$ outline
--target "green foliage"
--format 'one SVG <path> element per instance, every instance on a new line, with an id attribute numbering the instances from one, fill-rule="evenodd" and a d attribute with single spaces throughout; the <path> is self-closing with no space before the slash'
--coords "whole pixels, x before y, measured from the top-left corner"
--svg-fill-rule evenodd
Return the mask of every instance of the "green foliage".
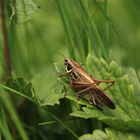
<path id="1" fill-rule="evenodd" d="M 33 98 L 34 96 L 34 89 L 32 84 L 30 83 L 32 82 L 28 82 L 22 78 L 18 77 L 20 78 L 14 78 L 16 79 L 11 78 L 8 78 L 6 82 L 6 85 L 12 89 L 21 93 L 24 94 L 24 95 L 30 97 L 28 98 Z"/>
<path id="2" fill-rule="evenodd" d="M 6 115 L 2 107 L 1 108 L 0 112 L 1 110 L 0 115 L 1 115 L 0 118 L 1 121 L 0 126 L 1 133 L 6 136 L 6 139 L 13 140 L 12 136 L 11 135 L 10 131 L 8 127 L 8 124 L 6 119 Z"/>
<path id="3" fill-rule="evenodd" d="M 3 107 L 7 110 L 2 112 L 0 113 L 6 113 L 6 111 L 10 114 L 7 115 L 11 117 L 9 118 L 10 117 L 6 118 L 2 118 L 5 116 L 3 116 L 0 118 L 3 123 L 1 123 L 1 129 L 5 129 L 1 131 L 4 137 L 7 138 L 7 136 L 10 140 L 10 138 L 12 139 L 11 135 L 12 136 L 11 130 L 10 132 L 9 129 L 9 125 L 7 125 L 8 123 L 8 118 L 11 119 L 12 123 L 13 122 L 14 127 L 17 131 L 19 136 L 20 136 L 22 140 L 27 140 L 29 139 L 27 134 L 19 117 L 18 116 L 13 103 L 12 102 L 12 101 L 9 96 L 10 95 L 7 95 L 5 91 L 1 88 L 0 90 L 2 95 L 1 96 L 2 106 L 0 107 Z"/>
<path id="4" fill-rule="evenodd" d="M 10 5 L 12 10 L 12 14 L 10 18 L 11 21 L 14 16 L 14 18 L 16 23 L 20 23 L 27 22 L 29 20 L 31 20 L 34 15 L 35 15 L 39 8 L 37 5 L 37 4 L 34 3 L 33 0 L 27 0 L 29 1 L 23 0 L 11 0 L 11 4 Z"/>
<path id="5" fill-rule="evenodd" d="M 67 98 L 81 105 L 87 106 L 88 107 L 83 107 L 81 111 L 75 111 L 70 115 L 77 117 L 86 118 L 84 119 L 91 118 L 95 118 L 105 123 L 110 126 L 119 130 L 126 130 L 137 131 L 140 129 L 139 114 L 140 114 L 139 109 L 139 105 L 136 100 L 137 96 L 134 91 L 132 85 L 129 80 L 128 76 L 124 74 L 119 66 L 113 61 L 108 65 L 103 58 L 99 59 L 89 54 L 86 63 L 86 67 L 90 74 L 91 73 L 94 77 L 98 77 L 101 79 L 111 79 L 115 80 L 115 84 L 110 90 L 105 93 L 114 100 L 112 101 L 115 102 L 116 108 L 115 110 L 111 110 L 105 107 L 104 107 L 103 111 L 99 111 L 99 110 L 90 105 L 86 99 L 77 100 L 73 90 L 69 88 L 68 90 L 69 83 L 66 84 L 66 78 L 58 78 L 58 81 L 53 84 L 52 84 L 50 88 L 47 88 L 47 91 L 37 91 L 40 92 L 45 92 L 45 94 L 41 96 L 41 94 L 36 94 L 36 98 L 40 101 L 41 101 L 41 106 L 51 105 L 58 104 L 60 99 L 64 97 L 64 93 L 67 92 L 67 94 L 66 98 Z M 7 85 L 15 90 L 19 91 L 26 96 L 31 97 L 31 93 L 33 90 L 33 88 L 30 83 L 25 82 L 22 78 L 18 78 L 13 80 L 11 79 L 7 80 Z M 59 73 L 63 71 L 62 70 L 60 66 L 56 64 L 55 65 L 56 68 Z M 138 78 L 133 76 L 133 80 Z M 40 79 L 35 80 L 39 82 Z M 37 95 L 40 95 L 39 98 Z M 102 88 L 105 86 L 104 84 Z"/>
<path id="6" fill-rule="evenodd" d="M 70 57 L 80 59 L 77 57 L 79 54 L 81 62 L 85 64 L 85 60 L 88 53 L 87 44 L 88 46 L 88 41 L 89 41 L 93 44 L 94 54 L 95 55 L 99 57 L 103 56 L 104 58 L 108 59 L 108 54 L 107 50 L 103 44 L 99 33 L 97 29 L 96 25 L 94 21 L 94 12 L 97 12 L 92 9 L 91 11 L 87 8 L 90 3 L 94 8 L 94 4 L 92 2 L 83 0 L 84 1 L 79 0 L 81 1 L 76 0 L 75 2 L 74 0 L 67 2 L 69 1 L 61 0 L 55 0 L 56 3 L 58 7 L 62 21 L 62 22 L 64 26 L 64 30 L 66 35 L 66 39 L 68 47 Z M 68 6 L 74 4 L 76 5 L 69 8 Z M 71 15 L 76 15 L 76 17 L 72 17 Z M 81 36 L 83 35 L 82 33 L 86 34 L 86 36 Z M 75 6 L 76 6 L 76 9 L 78 10 L 75 10 Z M 83 42 L 82 40 L 83 38 Z"/>
<path id="7" fill-rule="evenodd" d="M 41 106 L 50 105 L 59 104 L 59 99 L 64 97 L 63 92 L 62 94 L 63 90 L 63 85 L 60 85 L 62 84 L 55 79 L 54 81 L 54 76 L 56 79 L 56 72 L 52 73 L 53 75 L 50 74 L 50 78 L 46 75 L 46 71 L 42 71 L 42 74 L 37 74 L 32 80 L 33 83 L 36 88 L 35 91 L 35 95 L 38 99 L 40 103 Z M 43 77 L 41 76 L 44 75 Z"/>
<path id="8" fill-rule="evenodd" d="M 139 26 L 140 22 L 139 18 L 140 2 L 136 0 L 127 3 L 122 0 L 113 1 L 109 0 L 102 1 L 100 0 L 72 0 L 68 1 L 64 0 L 47 1 L 35 0 L 11 0 L 9 1 L 4 1 L 5 21 L 7 29 L 8 38 L 8 42 L 10 50 L 10 61 L 12 68 L 12 78 L 5 78 L 6 72 L 6 60 L 4 52 L 4 33 L 0 32 L 0 58 L 2 63 L 0 63 L 0 113 L 0 138 L 9 140 L 18 139 L 26 140 L 30 139 L 37 140 L 35 139 L 47 140 L 62 139 L 72 140 L 78 139 L 82 140 L 89 139 L 113 139 L 128 139 L 132 140 L 139 139 L 138 132 L 140 128 L 140 113 L 139 109 L 140 103 L 140 81 L 139 76 L 140 70 L 139 55 L 140 49 L 139 44 L 140 30 Z M 69 80 L 65 77 L 58 77 L 59 73 L 64 73 L 64 60 L 59 57 L 56 53 L 60 53 L 66 57 L 70 57 L 82 64 L 85 69 L 89 74 L 98 79 L 108 79 L 115 80 L 115 84 L 104 93 L 114 102 L 116 109 L 112 110 L 103 105 L 103 112 L 88 103 L 86 96 L 78 101 L 75 95 L 76 91 L 70 87 Z M 105 88 L 108 84 L 101 84 L 101 89 Z M 46 125 L 39 127 L 38 123 Z M 3 20 L 0 14 L 0 20 Z M 92 132 L 93 130 L 93 134 L 88 134 Z M 39 5 L 41 8 L 39 11 Z M 5 79 L 7 79 L 5 84 Z M 66 97 L 64 98 L 65 93 Z"/>
<path id="9" fill-rule="evenodd" d="M 112 129 L 108 128 L 104 130 L 106 131 L 105 132 L 101 130 L 95 130 L 94 129 L 93 134 L 86 134 L 80 137 L 79 140 L 127 140 L 125 139 L 130 140 L 138 140 L 140 136 L 140 135 L 132 132 L 125 132 Z"/>

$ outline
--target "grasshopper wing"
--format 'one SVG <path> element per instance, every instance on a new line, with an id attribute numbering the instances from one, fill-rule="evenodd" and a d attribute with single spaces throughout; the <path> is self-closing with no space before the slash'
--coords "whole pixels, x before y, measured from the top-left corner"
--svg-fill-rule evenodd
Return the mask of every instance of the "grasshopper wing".
<path id="1" fill-rule="evenodd" d="M 95 100 L 97 104 L 98 105 L 102 105 L 103 104 L 112 109 L 115 109 L 115 105 L 114 104 L 111 100 L 110 98 L 109 100 L 109 96 L 108 98 L 103 91 L 101 89 L 97 88 L 98 89 L 92 89 L 90 92 L 92 96 Z"/>

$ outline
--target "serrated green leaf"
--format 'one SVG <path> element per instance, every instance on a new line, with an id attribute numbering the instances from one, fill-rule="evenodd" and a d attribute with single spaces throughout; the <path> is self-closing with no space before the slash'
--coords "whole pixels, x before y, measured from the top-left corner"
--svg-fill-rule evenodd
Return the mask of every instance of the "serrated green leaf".
<path id="1" fill-rule="evenodd" d="M 31 19 L 33 18 L 31 17 L 33 17 L 36 12 L 37 14 L 37 12 L 39 8 L 37 5 L 37 4 L 34 3 L 33 0 L 13 0 L 12 2 L 11 0 L 11 5 L 10 5 L 12 9 L 12 14 L 10 19 L 12 19 L 14 16 L 15 18 L 16 23 L 21 23 L 26 22 Z"/>
<path id="2" fill-rule="evenodd" d="M 47 88 L 45 93 L 46 93 L 44 97 L 43 96 L 39 96 L 42 98 L 39 98 L 42 106 L 50 105 L 59 104 L 59 99 L 64 98 L 64 91 L 65 89 L 63 85 L 62 86 L 59 82 L 55 82 L 57 83 L 54 83 L 51 87 Z"/>
<path id="3" fill-rule="evenodd" d="M 118 131 L 114 129 L 107 128 L 106 130 L 105 128 L 105 132 L 101 130 L 94 130 L 92 134 L 85 134 L 80 137 L 79 140 L 139 140 L 140 134 L 135 133 L 131 132 L 126 132 Z"/>
<path id="4" fill-rule="evenodd" d="M 62 80 L 61 83 L 59 79 L 59 81 L 53 81 L 54 79 L 53 77 L 55 76 L 56 79 L 57 75 L 53 73 L 52 72 L 52 76 L 50 72 L 47 72 L 47 70 L 44 71 L 43 71 L 38 74 L 36 74 L 32 80 L 33 83 L 35 87 L 36 92 L 35 93 L 35 97 L 37 97 L 42 107 L 43 106 L 50 105 L 59 104 L 59 99 L 64 98 L 64 94 L 65 94 L 64 92 L 66 91 L 65 86 L 64 87 Z M 50 73 L 50 76 L 46 75 L 46 73 Z M 45 76 L 42 76 L 43 75 Z"/>
<path id="5" fill-rule="evenodd" d="M 6 86 L 12 89 L 14 89 L 14 90 L 19 92 L 31 98 L 33 98 L 35 93 L 33 85 L 32 86 L 31 82 L 28 82 L 24 79 L 19 77 L 17 78 L 8 78 L 6 82 Z"/>
<path id="6" fill-rule="evenodd" d="M 102 58 L 98 59 L 94 57 L 90 54 L 87 59 L 87 67 L 86 67 L 90 74 L 97 78 L 99 77 L 102 79 L 110 79 L 115 80 L 115 85 L 108 90 L 106 91 L 106 95 L 110 97 L 116 105 L 116 109 L 115 110 L 111 110 L 107 108 L 104 107 L 103 111 L 98 111 L 100 110 L 85 107 L 84 106 L 83 111 L 77 111 L 72 113 L 71 115 L 83 118 L 96 118 L 113 127 L 118 129 L 125 130 L 131 130 L 138 131 L 140 128 L 140 119 L 139 121 L 140 115 L 139 105 L 136 100 L 136 98 L 137 94 L 135 94 L 133 85 L 132 84 L 129 79 L 128 75 L 124 74 L 122 70 L 120 68 L 113 60 L 109 66 Z M 137 78 L 135 77 L 133 76 L 133 78 Z"/>
<path id="7" fill-rule="evenodd" d="M 130 81 L 132 81 L 134 84 L 134 90 L 136 94 L 137 99 L 136 97 L 136 99 L 139 104 L 140 104 L 140 94 L 139 93 L 140 89 L 140 85 L 139 87 L 140 83 L 139 80 L 135 71 L 133 68 L 127 68 L 126 72 L 129 73 L 127 74 L 131 76 L 129 77 Z M 132 87 L 130 87 L 129 90 L 132 90 Z"/>
<path id="8" fill-rule="evenodd" d="M 34 99 L 35 103 L 37 98 L 37 102 L 42 106 L 50 105 L 59 104 L 59 99 L 63 98 L 66 90 L 64 85 L 58 81 L 54 82 L 52 82 L 51 77 L 50 79 L 47 75 L 46 77 L 46 70 L 41 72 L 43 73 L 41 74 L 36 74 L 32 80 L 35 86 L 35 90 L 31 82 L 27 82 L 25 79 L 21 78 L 8 78 L 6 82 L 6 86 L 1 86 L 5 89 L 9 90 L 9 91 L 17 93 L 17 94 L 27 98 L 30 100 Z M 41 76 L 44 75 L 43 77 Z M 49 76 L 52 77 L 51 75 Z"/>

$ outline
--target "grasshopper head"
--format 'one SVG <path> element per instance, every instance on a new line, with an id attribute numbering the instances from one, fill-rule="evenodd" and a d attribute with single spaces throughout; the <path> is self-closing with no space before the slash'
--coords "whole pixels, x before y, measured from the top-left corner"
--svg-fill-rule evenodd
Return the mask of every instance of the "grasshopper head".
<path id="1" fill-rule="evenodd" d="M 67 58 L 66 60 L 65 58 L 64 64 L 66 67 L 66 71 L 69 72 L 73 69 L 72 65 L 71 64 L 71 60 Z"/>

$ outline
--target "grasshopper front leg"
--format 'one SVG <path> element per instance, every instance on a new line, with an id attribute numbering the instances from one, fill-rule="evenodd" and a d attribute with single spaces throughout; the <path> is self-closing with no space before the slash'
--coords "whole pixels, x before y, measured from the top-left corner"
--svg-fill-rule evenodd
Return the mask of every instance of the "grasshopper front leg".
<path id="1" fill-rule="evenodd" d="M 62 74 L 61 73 L 57 73 L 58 78 L 59 77 L 70 76 L 72 72 L 73 71 L 68 71 L 70 72 L 66 72 Z"/>

